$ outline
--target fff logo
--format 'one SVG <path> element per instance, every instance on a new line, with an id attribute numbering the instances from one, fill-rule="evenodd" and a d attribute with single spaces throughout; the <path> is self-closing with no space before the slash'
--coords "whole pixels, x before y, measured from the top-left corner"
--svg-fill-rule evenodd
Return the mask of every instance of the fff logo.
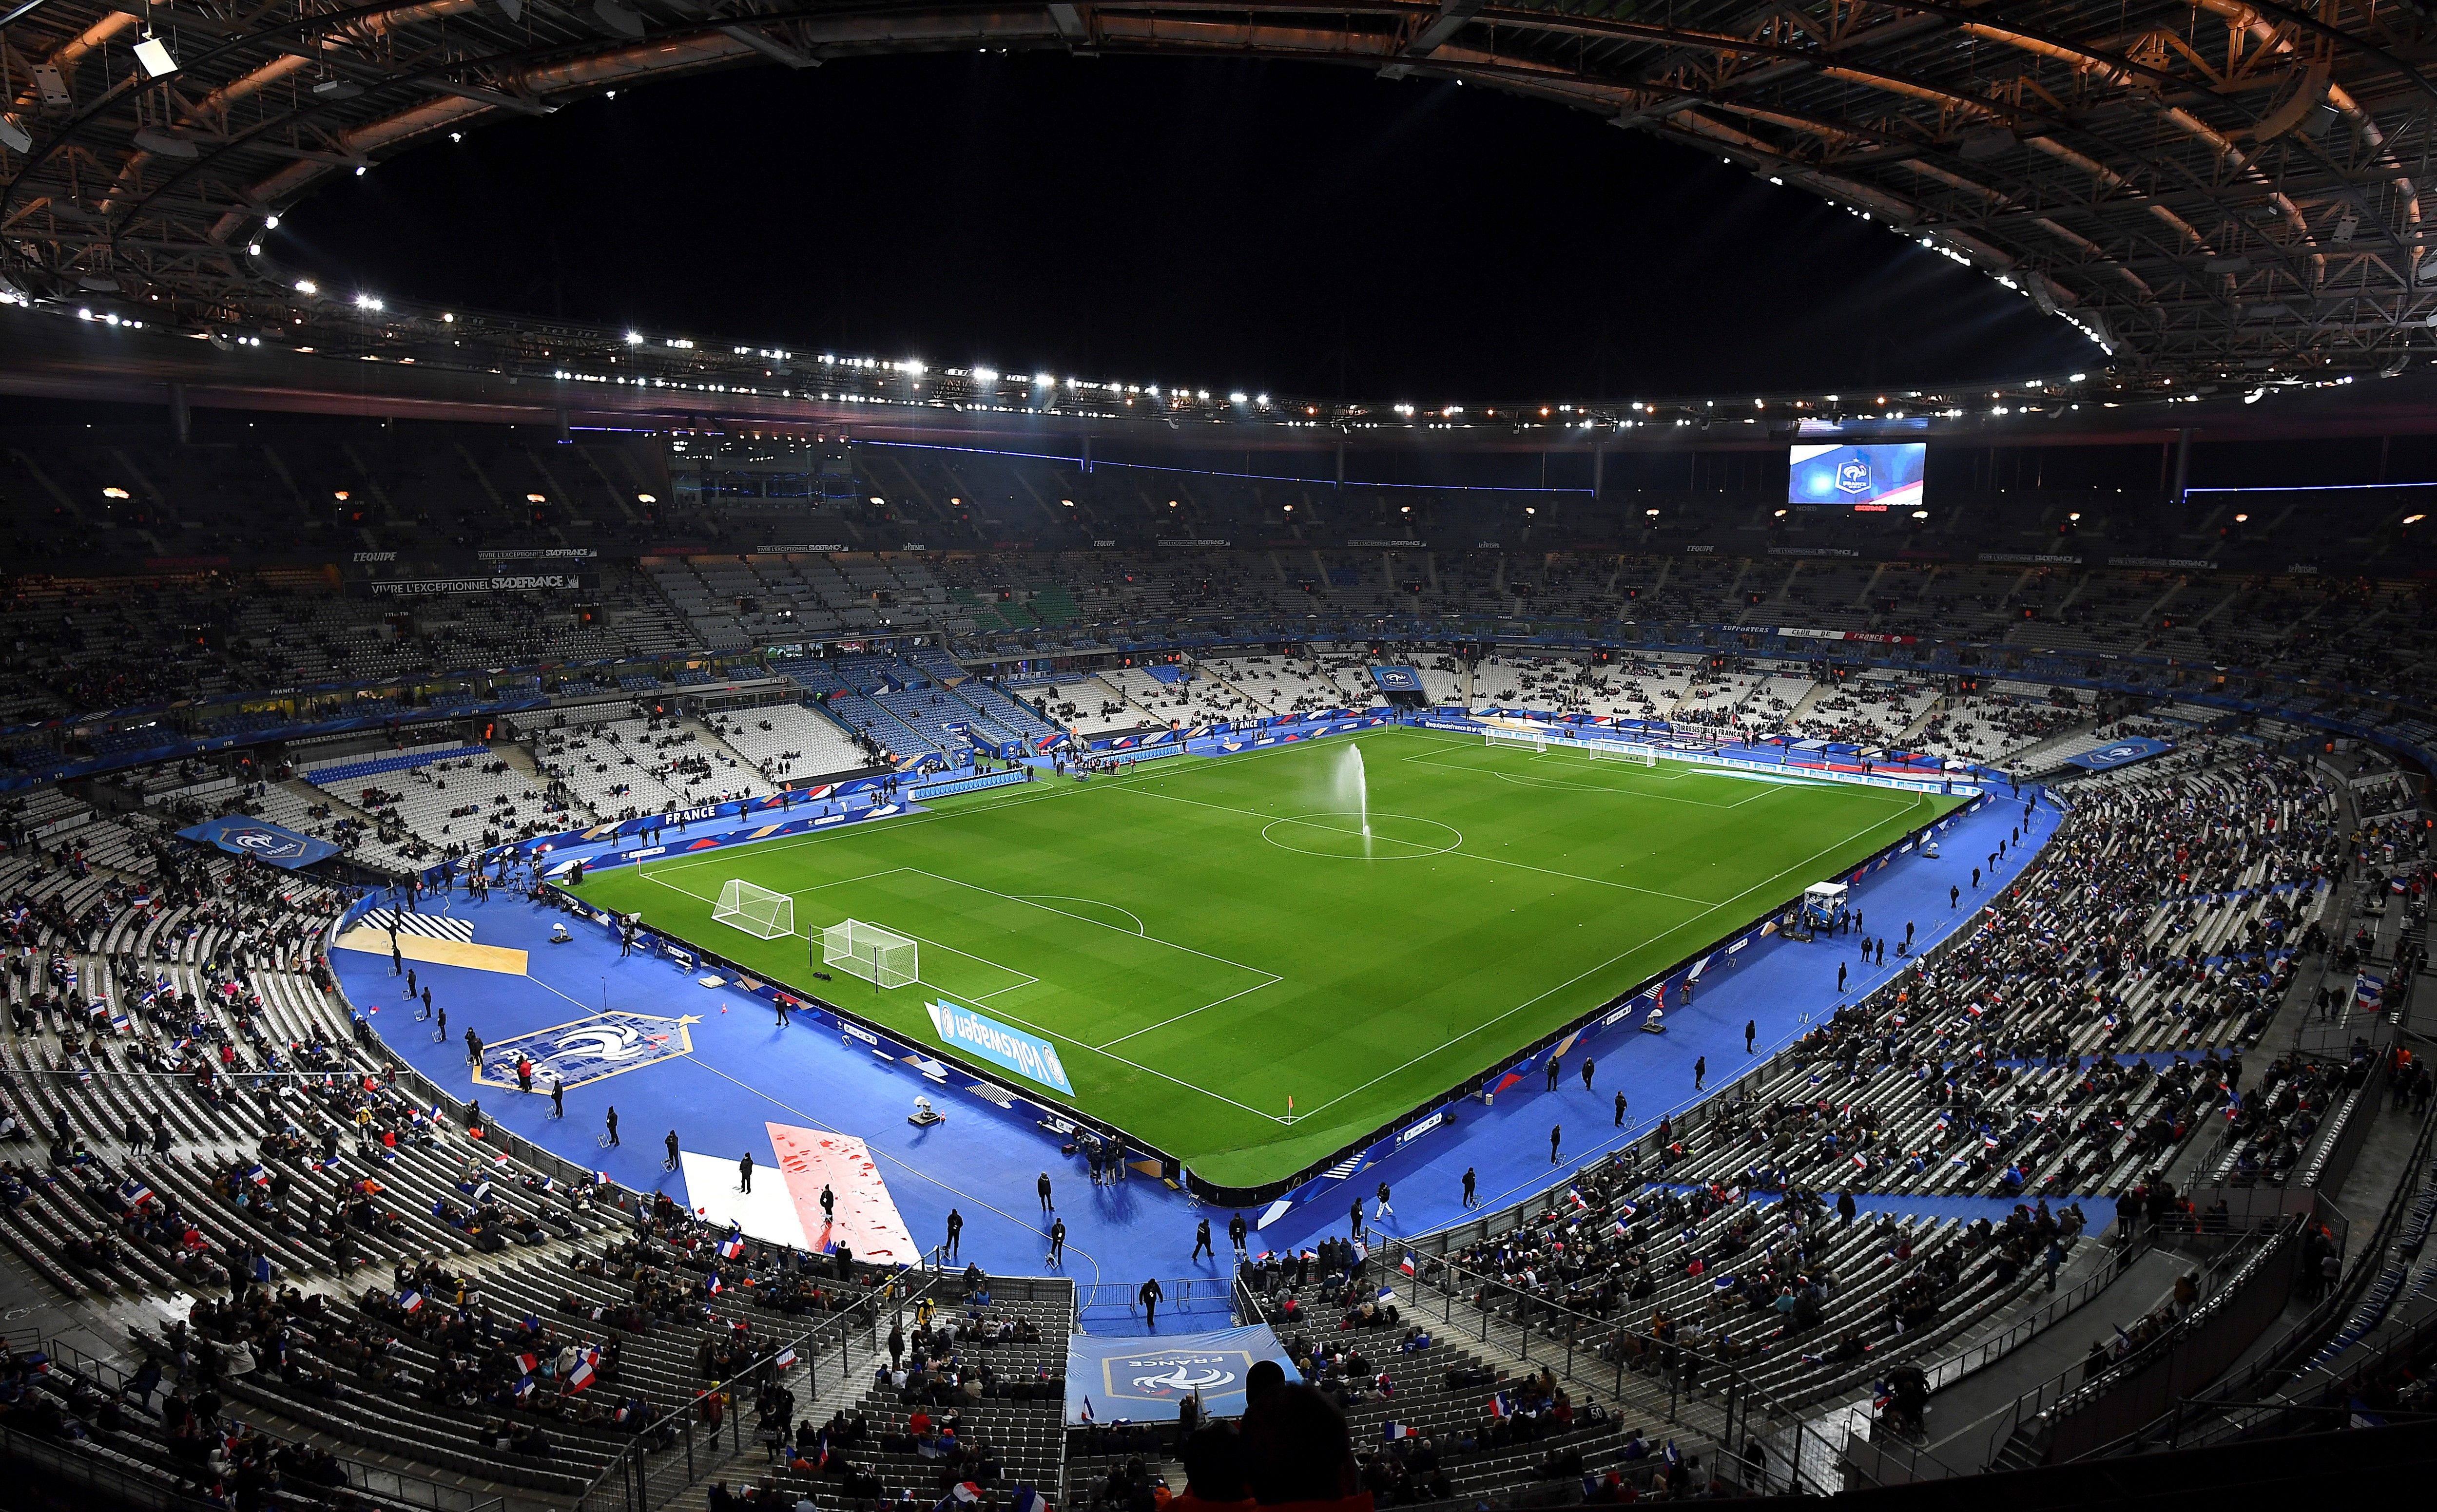
<path id="1" fill-rule="evenodd" d="M 1837 476 L 1837 487 L 1842 491 L 1851 494 L 1868 493 L 1871 488 L 1870 469 L 1867 461 L 1858 458 L 1847 460 L 1839 465 Z"/>

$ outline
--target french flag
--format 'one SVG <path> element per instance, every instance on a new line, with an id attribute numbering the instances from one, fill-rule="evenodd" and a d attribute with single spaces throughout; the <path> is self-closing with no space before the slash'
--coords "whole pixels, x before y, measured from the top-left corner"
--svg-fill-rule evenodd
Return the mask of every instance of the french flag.
<path id="1" fill-rule="evenodd" d="M 424 1298 L 420 1291 L 412 1291 L 401 1295 L 398 1299 L 400 1310 L 410 1314 L 419 1309 L 424 1303 Z"/>
<path id="2" fill-rule="evenodd" d="M 1413 1435 L 1414 1430 L 1410 1426 L 1393 1421 L 1383 1423 L 1383 1439 L 1391 1442 L 1409 1437 Z"/>
<path id="3" fill-rule="evenodd" d="M 537 1356 L 530 1352 L 516 1357 L 516 1362 L 524 1374 L 530 1376 L 539 1369 L 541 1362 Z"/>
<path id="4" fill-rule="evenodd" d="M 588 1353 L 569 1375 L 564 1385 L 564 1390 L 570 1394 L 578 1393 L 587 1388 L 595 1380 L 595 1370 L 593 1362 Z"/>
<path id="5" fill-rule="evenodd" d="M 1490 1416 L 1503 1418 L 1514 1415 L 1514 1407 L 1506 1393 L 1499 1393 L 1493 1396 L 1486 1404 Z"/>
<path id="6" fill-rule="evenodd" d="M 1412 1254 L 1408 1252 L 1400 1263 L 1399 1268 L 1402 1274 L 1409 1277 L 1415 1276 L 1416 1272 L 1416 1262 Z"/>
<path id="7" fill-rule="evenodd" d="M 773 1364 L 776 1368 L 782 1371 L 792 1368 L 798 1360 L 797 1350 L 790 1346 L 781 1349 L 773 1359 Z"/>
<path id="8" fill-rule="evenodd" d="M 144 1203 L 152 1199 L 154 1194 L 149 1187 L 138 1178 L 131 1178 L 120 1190 L 121 1198 L 131 1207 L 139 1207 Z"/>
<path id="9" fill-rule="evenodd" d="M 724 1283 L 716 1272 L 709 1274 L 706 1284 L 708 1292 L 711 1295 L 718 1295 L 726 1290 Z"/>
<path id="10" fill-rule="evenodd" d="M 732 1260 L 744 1254 L 745 1244 L 741 1236 L 732 1236 L 717 1247 L 716 1253 L 723 1259 Z"/>

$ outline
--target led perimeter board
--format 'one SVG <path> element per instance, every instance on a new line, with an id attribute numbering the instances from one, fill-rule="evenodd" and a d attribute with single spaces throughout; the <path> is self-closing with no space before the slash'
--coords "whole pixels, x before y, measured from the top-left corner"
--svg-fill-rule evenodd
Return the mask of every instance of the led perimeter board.
<path id="1" fill-rule="evenodd" d="M 1912 510 L 1922 505 L 1926 444 L 1920 443 L 1871 444 L 1795 444 L 1790 451 L 1789 505 L 1843 507 L 1867 511 Z"/>

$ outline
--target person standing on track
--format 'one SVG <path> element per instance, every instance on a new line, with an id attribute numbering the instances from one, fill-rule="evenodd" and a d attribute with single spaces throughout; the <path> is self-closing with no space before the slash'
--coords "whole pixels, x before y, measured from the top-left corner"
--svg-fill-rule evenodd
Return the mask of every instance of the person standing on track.
<path id="1" fill-rule="evenodd" d="M 946 1221 L 947 1239 L 945 1248 L 946 1255 L 951 1259 L 958 1258 L 961 1232 L 964 1223 L 960 1211 L 952 1207 Z"/>
<path id="2" fill-rule="evenodd" d="M 1546 1066 L 1546 1090 L 1554 1091 L 1558 1086 L 1562 1071 L 1562 1064 L 1559 1058 L 1552 1054 Z"/>
<path id="3" fill-rule="evenodd" d="M 1156 1277 L 1145 1281 L 1138 1292 L 1138 1299 L 1145 1309 L 1147 1327 L 1155 1330 L 1156 1324 L 1156 1309 L 1159 1302 L 1164 1299 L 1164 1293 Z"/>
<path id="4" fill-rule="evenodd" d="M 1207 1216 L 1203 1215 L 1198 1222 L 1196 1233 L 1196 1243 L 1189 1260 L 1189 1263 L 1200 1259 L 1204 1253 L 1208 1253 L 1215 1261 L 1215 1247 L 1213 1243 L 1210 1224 Z"/>
<path id="5" fill-rule="evenodd" d="M 564 1119 L 564 1087 L 563 1081 L 553 1072 L 553 1082 L 551 1096 L 553 1119 Z"/>
<path id="6" fill-rule="evenodd" d="M 1706 1055 L 1696 1057 L 1694 1069 L 1695 1086 L 1696 1092 L 1703 1090 L 1703 1086 L 1706 1074 Z"/>
<path id="7" fill-rule="evenodd" d="M 1477 1176 L 1475 1169 L 1468 1166 L 1462 1178 L 1463 1196 L 1462 1201 L 1464 1208 L 1469 1209 L 1477 1205 L 1476 1191 Z"/>
<path id="8" fill-rule="evenodd" d="M 1052 1199 L 1052 1184 L 1051 1179 L 1044 1170 L 1040 1175 L 1037 1182 L 1037 1190 L 1042 1210 L 1045 1212 L 1054 1212 L 1054 1203 Z"/>
<path id="9" fill-rule="evenodd" d="M 1358 1194 L 1351 1200 L 1349 1219 L 1351 1239 L 1359 1242 L 1362 1237 L 1364 1232 L 1361 1197 Z"/>
<path id="10" fill-rule="evenodd" d="M 1562 1132 L 1561 1125 L 1552 1124 L 1550 1139 L 1551 1151 L 1551 1164 L 1559 1164 Z"/>
<path id="11" fill-rule="evenodd" d="M 1234 1252 L 1239 1260 L 1248 1258 L 1247 1242 L 1248 1226 L 1241 1213 L 1237 1211 L 1230 1220 L 1228 1229 Z"/>
<path id="12" fill-rule="evenodd" d="M 1747 1020 L 1745 1031 L 1747 1055 L 1754 1053 L 1757 1029 L 1756 1019 Z"/>
<path id="13" fill-rule="evenodd" d="M 618 1126 L 618 1115 L 614 1105 L 608 1105 L 605 1116 L 605 1136 L 607 1148 L 617 1148 L 620 1144 Z"/>
<path id="14" fill-rule="evenodd" d="M 1582 1078 L 1585 1091 L 1592 1090 L 1595 1062 L 1590 1056 L 1587 1055 L 1582 1066 Z"/>
<path id="15" fill-rule="evenodd" d="M 679 1165 L 679 1139 L 676 1132 L 673 1128 L 665 1138 L 664 1144 L 667 1154 L 664 1170 L 676 1170 Z"/>
<path id="16" fill-rule="evenodd" d="M 1627 1110 L 1627 1098 L 1624 1092 L 1620 1090 L 1615 1094 L 1614 1110 L 1614 1123 L 1616 1127 L 1622 1127 Z"/>
<path id="17" fill-rule="evenodd" d="M 1062 1252 L 1067 1231 L 1062 1218 L 1054 1220 L 1049 1231 L 1050 1250 L 1048 1259 L 1051 1264 L 1062 1265 Z"/>
<path id="18" fill-rule="evenodd" d="M 741 1158 L 739 1164 L 740 1184 L 739 1190 L 741 1194 L 750 1194 L 752 1188 L 752 1180 L 754 1165 L 752 1155 L 748 1150 Z"/>

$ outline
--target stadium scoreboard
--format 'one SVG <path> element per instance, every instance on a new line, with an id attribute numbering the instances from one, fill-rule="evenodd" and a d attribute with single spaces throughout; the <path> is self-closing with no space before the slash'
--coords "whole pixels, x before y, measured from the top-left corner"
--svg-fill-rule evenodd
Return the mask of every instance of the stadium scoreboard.
<path id="1" fill-rule="evenodd" d="M 1926 446 L 1924 443 L 1862 444 L 1797 444 L 1791 447 L 1788 504 L 1797 506 L 1837 507 L 1871 512 L 1918 509 L 1922 504 Z"/>

